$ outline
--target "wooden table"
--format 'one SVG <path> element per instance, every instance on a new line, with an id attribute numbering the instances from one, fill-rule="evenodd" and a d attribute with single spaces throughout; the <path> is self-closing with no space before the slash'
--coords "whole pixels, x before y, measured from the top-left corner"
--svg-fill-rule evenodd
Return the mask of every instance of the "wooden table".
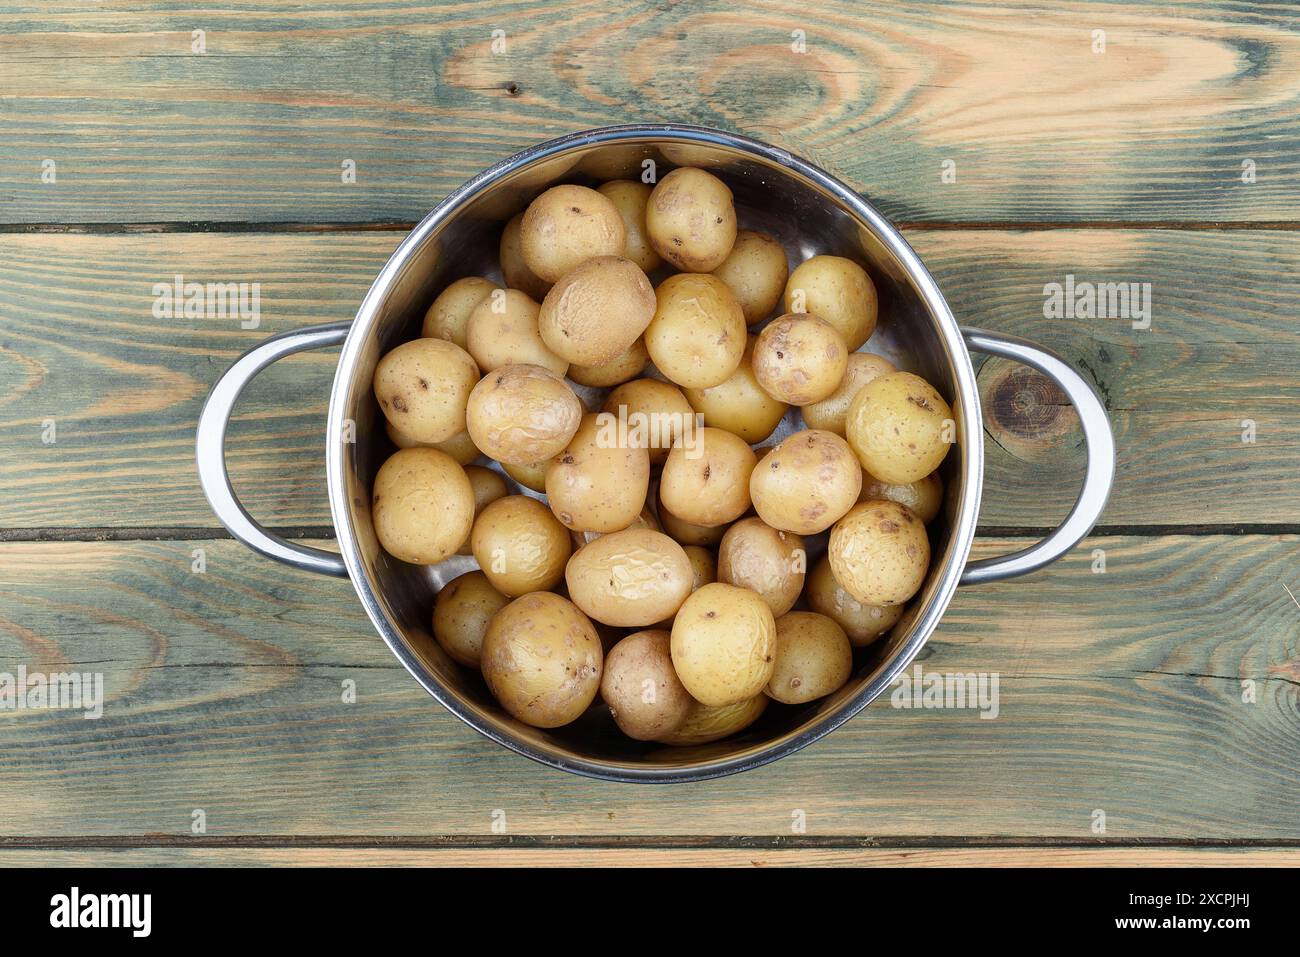
<path id="1" fill-rule="evenodd" d="M 1227 3 L 891 4 L 573 3 L 230 3 L 210 12 L 148 1 L 130 5 L 8 6 L 0 24 L 0 671 L 102 671 L 109 700 L 99 721 L 68 711 L 0 711 L 0 863 L 720 863 L 1300 863 L 1300 631 L 1297 470 L 1300 435 L 1300 21 L 1295 7 Z M 807 157 L 856 185 L 898 223 L 934 272 L 960 321 L 1042 341 L 1079 365 L 1107 399 L 1120 449 L 1117 484 L 1101 528 L 1060 565 L 1015 582 L 961 590 L 924 654 L 927 669 L 999 672 L 1002 713 L 893 710 L 884 699 L 826 740 L 774 766 L 720 781 L 667 789 L 597 783 L 538 767 L 475 735 L 433 703 L 381 645 L 348 586 L 260 561 L 218 528 L 196 484 L 192 431 L 205 391 L 233 357 L 271 333 L 352 315 L 372 276 L 409 227 L 453 187 L 498 158 L 555 134 L 619 121 L 695 122 L 749 133 Z M 1060 520 L 1077 487 L 1083 454 L 1073 413 L 1042 379 L 999 360 L 981 365 L 988 465 L 978 556 L 1020 545 Z M 230 453 L 237 488 L 259 519 L 305 541 L 330 536 L 322 463 L 323 421 L 335 356 L 313 353 L 282 363 L 259 380 L 239 408 Z M 1120 319 L 1045 317 L 1045 284 L 1075 281 L 1151 283 L 1150 328 Z M 261 321 L 155 316 L 155 283 L 260 282 Z"/>

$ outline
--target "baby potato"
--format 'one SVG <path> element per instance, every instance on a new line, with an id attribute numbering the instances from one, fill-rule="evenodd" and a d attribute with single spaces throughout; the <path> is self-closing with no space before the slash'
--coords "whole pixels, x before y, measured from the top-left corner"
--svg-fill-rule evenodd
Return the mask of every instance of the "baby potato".
<path id="1" fill-rule="evenodd" d="M 471 540 L 472 554 L 494 588 L 510 597 L 552 588 L 563 579 L 565 566 L 572 549 L 569 533 L 543 503 L 524 495 L 510 495 L 488 504 L 474 522 Z"/>
<path id="2" fill-rule="evenodd" d="M 843 380 L 847 366 L 848 352 L 840 335 L 830 324 L 815 316 L 791 314 L 783 316 L 769 324 L 762 330 L 754 347 L 752 360 L 757 380 L 769 394 L 781 401 L 801 406 L 822 400 L 831 395 Z"/>
<path id="3" fill-rule="evenodd" d="M 546 190 L 529 205 L 524 214 L 520 236 L 522 257 L 529 269 L 544 281 L 553 283 L 588 259 L 604 256 L 622 256 L 626 240 L 626 232 L 622 217 L 611 200 L 592 189 L 575 185 L 559 185 Z"/>
<path id="4" fill-rule="evenodd" d="M 635 264 L 644 272 L 649 273 L 663 265 L 663 261 L 648 240 L 646 225 L 646 208 L 653 188 L 649 185 L 638 181 L 622 179 L 604 183 L 597 190 L 614 204 L 623 220 L 626 234 L 625 245 L 621 255 Z"/>
<path id="5" fill-rule="evenodd" d="M 717 561 L 712 551 L 704 546 L 683 546 L 692 567 L 692 592 L 697 590 L 704 585 L 717 581 Z"/>
<path id="6" fill-rule="evenodd" d="M 646 210 L 646 232 L 656 252 L 675 267 L 686 272 L 707 273 L 721 265 L 731 251 L 737 235 L 736 215 L 731 190 L 716 176 L 697 168 L 681 167 L 665 175 L 653 189 Z"/>
<path id="7" fill-rule="evenodd" d="M 642 378 L 619 386 L 610 393 L 602 405 L 601 411 L 617 416 L 627 423 L 629 437 L 647 449 L 652 466 L 662 464 L 667 458 L 672 446 L 695 421 L 695 413 L 682 391 L 672 384 L 655 379 Z"/>
<path id="8" fill-rule="evenodd" d="M 834 433 L 818 430 L 806 430 L 790 435 L 764 456 L 761 466 L 755 468 L 750 479 L 750 493 L 758 517 L 774 528 L 802 535 L 816 534 L 831 526 L 857 502 L 862 480 L 862 472 L 848 444 Z"/>
<path id="9" fill-rule="evenodd" d="M 508 287 L 522 291 L 539 304 L 550 290 L 552 284 L 543 280 L 534 273 L 523 259 L 521 240 L 523 213 L 519 213 L 509 220 L 504 228 L 499 247 L 499 259 L 503 277 Z"/>
<path id="10" fill-rule="evenodd" d="M 676 730 L 684 721 L 694 702 L 676 675 L 671 662 L 669 632 L 665 630 L 646 630 L 627 635 L 612 648 L 605 659 L 600 692 L 618 728 L 635 740 L 653 740 Z"/>
<path id="11" fill-rule="evenodd" d="M 604 413 L 585 416 L 566 448 L 556 455 L 548 467 L 545 482 L 546 494 L 552 511 L 566 527 L 574 531 L 615 532 L 628 527 L 645 507 L 650 471 L 648 452 L 643 448 L 619 444 L 615 422 Z"/>
<path id="12" fill-rule="evenodd" d="M 867 383 L 878 377 L 897 371 L 890 361 L 875 354 L 863 352 L 853 352 L 848 355 L 846 371 L 838 387 L 828 396 L 816 402 L 803 405 L 801 409 L 803 420 L 808 428 L 833 432 L 843 437 L 846 430 L 846 422 L 849 406 L 859 390 Z"/>
<path id="13" fill-rule="evenodd" d="M 648 144 L 636 143 L 603 144 L 581 158 L 577 167 L 579 171 L 597 180 L 625 180 L 631 177 L 639 177 L 643 172 L 645 160 L 653 160 L 654 148 Z"/>
<path id="14" fill-rule="evenodd" d="M 833 527 L 828 546 L 828 555 L 834 579 L 859 602 L 875 605 L 893 605 L 907 601 L 918 591 L 924 581 L 930 558 L 930 548 L 924 525 L 911 511 L 896 502 L 877 500 L 858 504 Z"/>
<path id="15" fill-rule="evenodd" d="M 615 256 L 589 258 L 557 281 L 542 303 L 538 320 L 541 339 L 549 350 L 569 363 L 597 365 L 613 360 L 639 339 L 654 316 L 657 302 L 654 291 L 644 273 L 631 261 Z"/>
<path id="16" fill-rule="evenodd" d="M 638 516 L 625 529 L 647 529 L 658 532 L 662 530 L 651 506 L 647 503 Z M 604 533 L 592 531 L 572 531 L 572 537 L 575 548 L 579 548 L 601 537 Z"/>
<path id="17" fill-rule="evenodd" d="M 491 621 L 482 644 L 481 667 L 486 684 L 503 708 L 518 720 L 535 727 L 552 728 L 568 724 L 583 714 L 593 701 L 601 685 L 603 653 L 600 638 L 589 620 L 570 602 L 558 595 L 539 592 L 521 596 L 502 609 Z"/>
<path id="18" fill-rule="evenodd" d="M 788 408 L 786 404 L 774 398 L 761 386 L 755 373 L 752 358 L 756 337 L 749 336 L 741 362 L 729 378 L 715 386 L 704 389 L 688 389 L 682 390 L 691 406 L 702 415 L 706 426 L 721 428 L 738 436 L 751 444 L 764 440 L 774 431 Z"/>
<path id="19" fill-rule="evenodd" d="M 605 624 L 621 627 L 645 627 L 673 616 L 691 592 L 693 573 L 691 562 L 681 546 L 663 533 L 647 529 L 629 529 L 604 535 L 580 548 L 567 563 L 565 578 L 571 600 L 589 616 Z"/>
<path id="20" fill-rule="evenodd" d="M 906 609 L 903 604 L 884 606 L 861 603 L 841 587 L 834 577 L 829 559 L 825 556 L 809 574 L 804 596 L 812 610 L 833 619 L 846 633 L 852 646 L 856 648 L 865 648 L 872 644 L 893 627 Z"/>
<path id="21" fill-rule="evenodd" d="M 737 300 L 725 283 L 710 274 L 681 273 L 666 278 L 656 290 L 656 311 L 643 337 L 649 354 L 663 376 L 682 386 L 702 389 L 720 384 L 732 375 L 742 359 L 747 339 L 743 313 Z"/>
<path id="22" fill-rule="evenodd" d="M 877 292 L 871 278 L 861 266 L 851 260 L 836 256 L 820 255 L 807 260 L 796 268 L 787 281 L 784 298 L 785 310 L 789 313 L 812 313 L 830 323 L 843 338 L 850 352 L 856 351 L 870 338 L 877 324 L 878 308 Z"/>
<path id="23" fill-rule="evenodd" d="M 660 479 L 660 496 L 662 505 L 675 516 L 691 524 L 713 526 L 729 523 L 740 517 L 750 506 L 750 478 L 756 464 L 756 456 L 744 439 L 719 428 L 693 429 L 675 444 L 666 461 Z"/>
<path id="24" fill-rule="evenodd" d="M 864 470 L 885 482 L 903 484 L 917 481 L 932 473 L 946 457 L 952 439 L 954 426 L 951 408 L 939 393 L 921 377 L 905 372 L 895 372 L 875 379 L 863 386 L 851 402 L 846 422 L 846 435 Z"/>
<path id="25" fill-rule="evenodd" d="M 443 442 L 466 429 L 465 412 L 467 399 L 478 378 L 478 367 L 468 353 L 453 343 L 441 339 L 421 338 L 400 344 L 378 361 L 373 380 L 373 391 L 386 418 L 401 434 L 419 443 Z"/>
<path id="26" fill-rule="evenodd" d="M 915 482 L 899 484 L 885 482 L 868 473 L 864 473 L 862 490 L 859 496 L 859 501 L 882 499 L 894 501 L 905 506 L 927 524 L 936 517 L 943 504 L 943 484 L 937 471 Z"/>
<path id="27" fill-rule="evenodd" d="M 461 466 L 446 454 L 430 448 L 411 448 L 396 451 L 380 468 L 373 482 L 372 520 L 379 543 L 392 556 L 411 564 L 436 564 L 456 552 L 467 538 L 474 520 L 474 497 L 470 482 Z"/>
<path id="28" fill-rule="evenodd" d="M 582 404 L 563 379 L 549 370 L 536 365 L 508 365 L 489 373 L 470 391 L 465 422 L 476 446 L 489 456 L 508 466 L 528 466 L 548 459 L 562 451 L 577 431 L 583 415 Z"/>
<path id="29" fill-rule="evenodd" d="M 741 305 L 746 324 L 752 326 L 769 316 L 780 300 L 788 277 L 787 256 L 782 245 L 772 237 L 756 231 L 742 230 L 737 233 L 730 255 L 711 272 L 727 284 Z"/>
<path id="30" fill-rule="evenodd" d="M 468 350 L 485 374 L 508 365 L 527 364 L 541 366 L 560 376 L 566 375 L 570 362 L 551 351 L 541 336 L 539 328 L 540 306 L 520 290 L 510 289 L 491 293 L 472 310 L 468 318 L 467 333 Z"/>
<path id="31" fill-rule="evenodd" d="M 798 535 L 772 528 L 760 519 L 751 517 L 737 522 L 730 527 L 722 539 L 717 559 L 717 579 L 721 582 L 747 588 L 755 593 L 766 602 L 775 617 L 783 616 L 794 606 L 803 588 L 807 564 L 803 539 Z"/>
<path id="32" fill-rule="evenodd" d="M 494 615 L 509 603 L 510 599 L 494 589 L 482 571 L 476 570 L 466 573 L 448 582 L 436 596 L 432 621 L 433 633 L 440 646 L 457 662 L 468 667 L 479 668 L 482 644 L 489 624 Z"/>
<path id="33" fill-rule="evenodd" d="M 836 691 L 848 681 L 852 671 L 852 648 L 844 630 L 830 617 L 811 612 L 790 612 L 776 620 L 776 651 L 774 672 L 765 689 L 767 695 L 785 704 L 800 704 L 823 697 Z"/>
<path id="34" fill-rule="evenodd" d="M 719 582 L 706 585 L 689 596 L 678 611 L 672 627 L 670 649 L 675 670 L 686 689 L 698 702 L 716 707 L 740 703 L 760 693 L 773 673 L 776 642 L 775 622 L 769 606 L 757 595 L 747 589 Z"/>
<path id="35" fill-rule="evenodd" d="M 698 702 L 693 703 L 681 724 L 673 731 L 658 738 L 658 743 L 674 746 L 693 746 L 717 741 L 744 730 L 755 722 L 763 713 L 770 699 L 761 693 L 753 698 L 734 704 L 721 707 L 711 707 Z"/>
<path id="36" fill-rule="evenodd" d="M 470 482 L 474 498 L 474 514 L 476 518 L 488 504 L 507 495 L 508 489 L 504 478 L 493 470 L 480 466 L 464 466 L 466 475 Z M 458 554 L 468 555 L 473 553 L 468 538 L 458 550 Z"/>
<path id="37" fill-rule="evenodd" d="M 518 465 L 502 463 L 502 468 L 511 478 L 522 486 L 536 492 L 545 493 L 545 473 L 550 464 L 550 459 L 544 459 L 539 462 Z"/>
<path id="38" fill-rule="evenodd" d="M 463 349 L 467 349 L 467 326 L 470 313 L 485 297 L 500 287 L 485 278 L 471 276 L 459 279 L 447 286 L 427 310 L 422 327 L 422 336 L 451 341 Z"/>
<path id="39" fill-rule="evenodd" d="M 719 545 L 727 529 L 725 524 L 710 526 L 698 525 L 684 521 L 671 513 L 663 504 L 661 495 L 659 501 L 658 515 L 663 531 L 684 547 L 694 546 L 711 547 Z"/>
<path id="40" fill-rule="evenodd" d="M 595 388 L 608 388 L 625 383 L 640 376 L 649 362 L 649 357 L 642 338 L 638 338 L 625 350 L 617 356 L 605 363 L 587 366 L 578 364 L 571 364 L 568 371 L 568 377 L 578 384 Z"/>

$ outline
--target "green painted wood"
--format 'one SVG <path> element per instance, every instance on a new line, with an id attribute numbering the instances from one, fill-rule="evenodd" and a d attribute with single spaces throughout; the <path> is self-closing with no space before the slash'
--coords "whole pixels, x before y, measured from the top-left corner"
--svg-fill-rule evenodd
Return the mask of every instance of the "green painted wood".
<path id="1" fill-rule="evenodd" d="M 868 193 L 888 215 L 910 221 L 1295 221 L 1300 219 L 1300 29 L 1291 7 L 1206 1 L 1156 7 L 1135 3 L 874 3 L 868 13 L 851 0 L 797 5 L 768 0 L 740 6 L 715 0 L 589 4 L 574 0 L 433 5 L 400 0 L 379 6 L 312 0 L 287 8 L 247 2 L 193 10 L 155 0 L 126 8 L 92 5 L 66 12 L 26 4 L 0 10 L 0 143 L 0 222 L 411 221 L 480 169 L 524 146 L 570 131 L 627 121 L 703 123 L 753 135 L 815 160 Z M 342 183 L 341 163 L 356 162 L 356 184 Z M 44 161 L 56 162 L 57 183 L 41 182 Z M 957 183 L 940 181 L 947 161 L 956 163 Z M 1241 181 L 1245 161 L 1255 163 L 1256 182 Z M 1105 52 L 1093 52 L 1097 30 L 1105 31 Z M 495 30 L 504 31 L 504 50 L 492 50 Z M 194 30 L 204 30 L 203 52 L 195 53 Z"/>
<path id="2" fill-rule="evenodd" d="M 279 330 L 350 318 L 400 232 L 0 236 L 0 446 L 11 451 L 0 464 L 0 528 L 137 527 L 214 527 L 193 467 L 193 427 L 208 387 L 239 353 Z M 909 229 L 907 234 L 940 282 L 960 322 L 1027 336 L 1057 351 L 1086 371 L 1108 400 L 1119 446 L 1119 478 L 1103 522 L 1114 525 L 1300 522 L 1300 502 L 1294 494 L 1294 451 L 1300 443 L 1300 342 L 1295 333 L 1300 300 L 1300 249 L 1288 231 Z M 323 465 L 324 420 L 335 355 L 321 352 L 287 359 L 257 379 L 238 408 L 229 452 L 236 485 L 256 516 L 280 526 L 328 524 Z M 981 521 L 989 526 L 1046 526 L 1063 517 L 1077 488 L 1083 456 L 1073 414 L 1043 382 L 999 360 L 984 365 L 980 378 L 988 425 L 986 490 Z M 1043 318 L 1044 286 L 1069 276 L 1095 281 L 1151 282 L 1152 327 L 1137 331 L 1125 320 Z M 178 273 L 191 281 L 260 283 L 260 325 L 246 330 L 236 318 L 154 317 L 155 283 L 171 284 Z M 1242 420 L 1256 422 L 1255 443 L 1242 442 Z M 42 441 L 52 420 L 56 442 Z"/>
<path id="3" fill-rule="evenodd" d="M 490 834 L 492 810 L 504 809 L 510 833 L 522 835 L 789 835 L 793 810 L 806 811 L 809 835 L 1026 836 L 1090 840 L 1093 811 L 1105 811 L 1108 838 L 1300 839 L 1300 697 L 1300 663 L 1295 640 L 1300 612 L 1278 580 L 1300 538 L 1255 535 L 1093 539 L 1057 566 L 1019 581 L 961 590 L 922 659 L 925 670 L 1000 673 L 1000 716 L 982 721 L 973 711 L 897 710 L 883 699 L 824 741 L 769 768 L 715 782 L 658 789 L 593 782 L 541 768 L 475 735 L 440 709 L 397 664 L 368 626 L 347 583 L 298 573 L 255 558 L 230 541 L 0 544 L 0 670 L 99 670 L 109 693 L 101 720 L 66 712 L 0 711 L 0 750 L 7 758 L 0 780 L 0 836 L 132 835 L 164 840 L 189 836 L 193 809 L 205 810 L 208 836 Z M 356 681 L 357 703 L 342 703 L 342 681 Z M 1106 573 L 1093 573 L 1094 548 L 1106 550 Z M 206 573 L 192 573 L 194 548 L 204 549 Z M 982 555 L 1013 543 L 993 540 L 977 550 Z M 1254 681 L 1254 703 L 1243 702 L 1244 680 Z"/>

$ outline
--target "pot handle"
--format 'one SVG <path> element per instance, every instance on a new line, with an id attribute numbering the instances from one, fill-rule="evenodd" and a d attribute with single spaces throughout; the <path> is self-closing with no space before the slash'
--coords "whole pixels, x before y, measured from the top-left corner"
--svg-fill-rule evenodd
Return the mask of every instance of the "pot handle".
<path id="1" fill-rule="evenodd" d="M 1054 352 L 1023 339 L 973 328 L 963 328 L 962 332 L 969 349 L 1010 359 L 1034 368 L 1050 378 L 1065 392 L 1077 412 L 1084 434 L 1088 456 L 1083 484 L 1075 504 L 1065 521 L 1038 543 L 1007 555 L 968 563 L 960 580 L 963 585 L 1002 580 L 1035 571 L 1062 557 L 1089 533 L 1100 517 L 1111 490 L 1116 464 L 1115 444 L 1105 406 L 1092 384 Z"/>
<path id="2" fill-rule="evenodd" d="M 212 387 L 200 415 L 196 432 L 196 453 L 200 484 L 216 516 L 233 537 L 260 554 L 300 569 L 342 577 L 348 574 L 341 556 L 335 553 L 293 543 L 264 528 L 251 517 L 236 496 L 230 481 L 225 460 L 226 433 L 232 410 L 240 394 L 256 375 L 277 360 L 300 351 L 337 345 L 345 339 L 350 327 L 350 321 L 302 328 L 270 337 L 238 358 Z"/>

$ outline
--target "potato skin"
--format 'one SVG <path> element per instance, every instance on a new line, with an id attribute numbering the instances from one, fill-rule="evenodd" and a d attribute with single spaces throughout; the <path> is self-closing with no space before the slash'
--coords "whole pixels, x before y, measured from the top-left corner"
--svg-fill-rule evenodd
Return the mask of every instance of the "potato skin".
<path id="1" fill-rule="evenodd" d="M 719 548 L 717 564 L 717 581 L 750 589 L 766 602 L 776 618 L 783 616 L 793 607 L 803 589 L 807 559 L 803 540 L 799 535 L 774 529 L 758 518 L 751 517 L 737 522 L 728 529 Z"/>
<path id="2" fill-rule="evenodd" d="M 847 367 L 848 353 L 842 338 L 830 324 L 813 315 L 786 314 L 764 327 L 754 347 L 752 360 L 758 381 L 769 394 L 781 401 L 794 405 L 804 405 L 821 400 L 833 393 L 843 379 Z"/>
<path id="3" fill-rule="evenodd" d="M 432 621 L 433 633 L 440 646 L 459 664 L 476 669 L 480 666 L 482 642 L 492 617 L 511 601 L 493 587 L 481 570 L 466 572 L 451 581 L 436 596 Z"/>
<path id="4" fill-rule="evenodd" d="M 563 379 L 549 370 L 533 365 L 513 365 L 503 367 L 485 376 L 469 394 L 466 412 L 466 425 L 474 442 L 484 453 L 505 465 L 530 466 L 548 459 L 562 451 L 576 432 L 582 420 L 583 408 L 580 401 Z"/>
<path id="5" fill-rule="evenodd" d="M 462 349 L 467 349 L 467 328 L 469 315 L 478 304 L 493 291 L 501 288 L 486 278 L 471 276 L 459 279 L 448 285 L 435 299 L 427 311 L 422 326 L 422 336 L 452 341 Z"/>
<path id="6" fill-rule="evenodd" d="M 538 493 L 545 493 L 545 474 L 551 459 L 545 459 L 535 463 L 515 464 L 501 463 L 503 469 L 509 477 L 522 486 Z"/>
<path id="7" fill-rule="evenodd" d="M 861 388 L 851 403 L 846 421 L 846 435 L 864 470 L 885 482 L 896 484 L 915 482 L 934 472 L 947 455 L 954 426 L 951 408 L 939 393 L 921 377 L 905 372 L 896 372 L 873 380 Z"/>
<path id="8" fill-rule="evenodd" d="M 621 255 L 636 264 L 642 271 L 649 273 L 663 265 L 663 260 L 650 243 L 646 229 L 646 209 L 652 190 L 651 186 L 636 180 L 622 179 L 604 183 L 597 190 L 614 204 L 623 219 L 626 235 L 624 250 Z"/>
<path id="9" fill-rule="evenodd" d="M 397 451 L 380 467 L 373 484 L 372 519 L 377 538 L 386 552 L 403 561 L 414 564 L 435 564 L 456 553 L 470 533 L 474 514 L 474 497 L 470 482 L 461 466 L 449 456 L 434 449 L 416 447 Z"/>
<path id="10" fill-rule="evenodd" d="M 642 378 L 618 386 L 605 399 L 600 411 L 623 417 L 630 430 L 644 419 L 645 426 L 639 433 L 644 440 L 652 465 L 662 464 L 666 459 L 672 446 L 694 420 L 695 412 L 683 392 L 673 384 L 656 379 Z M 659 422 L 658 429 L 650 430 L 649 424 Z"/>
<path id="11" fill-rule="evenodd" d="M 750 478 L 758 459 L 744 440 L 724 430 L 708 427 L 695 431 L 689 446 L 685 438 L 675 444 L 664 465 L 660 480 L 660 499 L 663 506 L 674 516 L 690 524 L 713 526 L 729 523 L 740 517 L 750 506 Z"/>
<path id="12" fill-rule="evenodd" d="M 679 273 L 664 280 L 656 290 L 656 312 L 644 334 L 647 351 L 661 373 L 675 384 L 691 388 L 708 388 L 722 383 L 734 373 L 743 356 L 747 338 L 743 312 L 734 295 L 724 282 L 709 274 Z"/>
<path id="13" fill-rule="evenodd" d="M 488 468 L 480 466 L 469 465 L 463 467 L 470 482 L 474 500 L 474 513 L 475 519 L 488 504 L 506 496 L 509 491 L 504 478 L 498 473 Z M 468 536 L 458 551 L 458 554 L 467 555 L 473 554 Z"/>
<path id="14" fill-rule="evenodd" d="M 850 352 L 856 351 L 870 338 L 877 324 L 878 302 L 876 289 L 869 275 L 857 263 L 842 257 L 822 255 L 813 257 L 796 267 L 787 281 L 784 299 L 786 312 L 811 312 L 829 323 L 840 333 Z"/>
<path id="15" fill-rule="evenodd" d="M 776 659 L 773 674 L 765 689 L 767 695 L 785 704 L 801 704 L 833 693 L 847 682 L 852 672 L 852 649 L 846 633 L 832 618 L 812 612 L 791 612 L 777 619 Z"/>
<path id="16" fill-rule="evenodd" d="M 719 545 L 727 529 L 726 525 L 703 526 L 688 522 L 674 515 L 663 505 L 662 496 L 659 496 L 657 514 L 663 531 L 684 547 L 694 546 L 705 547 L 714 547 Z"/>
<path id="17" fill-rule="evenodd" d="M 897 502 L 907 507 L 927 525 L 938 515 L 943 503 L 944 488 L 942 480 L 936 471 L 914 482 L 901 484 L 887 483 L 864 471 L 862 489 L 858 500 L 886 499 Z"/>
<path id="18" fill-rule="evenodd" d="M 600 692 L 615 722 L 623 733 L 636 740 L 653 740 L 673 732 L 682 724 L 694 702 L 673 670 L 670 653 L 670 634 L 664 630 L 647 630 L 628 635 L 616 644 L 606 656 Z"/>
<path id="19" fill-rule="evenodd" d="M 650 360 L 642 338 L 638 339 L 622 353 L 605 363 L 589 366 L 578 364 L 571 364 L 568 371 L 568 377 L 578 384 L 595 388 L 608 388 L 622 384 L 641 376 Z"/>
<path id="20" fill-rule="evenodd" d="M 520 247 L 523 260 L 530 270 L 543 281 L 553 283 L 588 259 L 603 256 L 622 256 L 626 240 L 626 232 L 622 217 L 611 200 L 592 189 L 575 185 L 559 185 L 546 190 L 529 205 L 524 214 L 520 229 Z"/>
<path id="21" fill-rule="evenodd" d="M 552 588 L 563 579 L 565 566 L 572 549 L 570 535 L 546 506 L 534 499 L 521 495 L 510 495 L 490 503 L 475 520 L 471 536 L 472 554 L 494 588 L 510 597 Z"/>
<path id="22" fill-rule="evenodd" d="M 741 732 L 758 720 L 764 712 L 770 700 L 765 694 L 758 694 L 754 698 L 734 704 L 720 707 L 712 707 L 695 702 L 678 728 L 658 739 L 658 743 L 681 747 L 707 744 Z"/>
<path id="23" fill-rule="evenodd" d="M 775 653 L 775 622 L 770 609 L 763 599 L 747 589 L 722 583 L 712 583 L 704 586 L 689 596 L 678 611 L 671 631 L 671 653 L 675 670 L 692 697 L 704 704 L 717 707 L 739 703 L 759 694 L 771 678 Z"/>
<path id="24" fill-rule="evenodd" d="M 449 455 L 464 467 L 479 457 L 481 453 L 466 430 L 461 432 L 442 442 L 420 442 L 403 433 L 390 422 L 385 422 L 385 429 L 389 438 L 397 448 L 426 447 L 434 448 Z"/>
<path id="25" fill-rule="evenodd" d="M 609 533 L 625 529 L 636 520 L 646 503 L 650 472 L 648 453 L 643 447 L 621 447 L 608 415 L 592 413 L 584 417 L 578 429 L 566 447 L 552 459 L 546 473 L 545 488 L 550 507 L 560 522 L 573 531 Z"/>
<path id="26" fill-rule="evenodd" d="M 711 272 L 728 284 L 740 303 L 747 325 L 752 326 L 764 319 L 772 312 L 780 301 L 788 276 L 787 254 L 781 244 L 771 236 L 751 230 L 739 230 L 729 256 Z"/>
<path id="27" fill-rule="evenodd" d="M 571 600 L 590 617 L 605 624 L 620 627 L 645 627 L 673 616 L 691 592 L 693 577 L 692 562 L 680 545 L 661 532 L 642 528 L 619 531 L 604 535 L 583 546 L 570 559 L 564 573 Z"/>
<path id="28" fill-rule="evenodd" d="M 467 321 L 467 345 L 469 352 L 485 374 L 509 365 L 531 364 L 543 367 L 559 376 L 566 375 L 570 362 L 551 351 L 543 339 L 539 329 L 540 305 L 518 289 L 493 291 L 472 309 Z"/>
<path id="29" fill-rule="evenodd" d="M 385 417 L 401 434 L 419 443 L 443 442 L 466 430 L 465 411 L 467 399 L 480 372 L 471 356 L 454 343 L 434 338 L 420 338 L 399 345 L 379 360 L 374 374 L 373 390 Z"/>
<path id="30" fill-rule="evenodd" d="M 704 389 L 683 389 L 684 394 L 695 411 L 703 415 L 705 425 L 723 429 L 740 437 L 751 445 L 764 440 L 775 430 L 788 408 L 786 404 L 772 397 L 761 385 L 755 373 L 752 360 L 755 337 L 749 336 L 740 364 L 729 378 L 715 386 Z"/>
<path id="31" fill-rule="evenodd" d="M 731 190 L 716 176 L 697 168 L 684 167 L 668 172 L 654 188 L 646 208 L 646 229 L 650 242 L 658 254 L 684 272 L 707 273 L 721 265 L 731 251 L 737 235 L 736 215 Z"/>
<path id="32" fill-rule="evenodd" d="M 861 603 L 841 587 L 834 577 L 828 557 L 823 557 L 808 576 L 804 596 L 811 609 L 834 620 L 846 632 L 852 647 L 863 648 L 870 646 L 893 627 L 901 617 L 905 609 L 903 604 L 884 606 Z"/>
<path id="33" fill-rule="evenodd" d="M 542 303 L 538 320 L 540 335 L 549 350 L 569 363 L 599 365 L 615 359 L 641 337 L 654 315 L 657 303 L 653 287 L 640 268 L 629 260 L 616 256 L 590 258 L 568 272 L 557 281 Z"/>
<path id="34" fill-rule="evenodd" d="M 848 409 L 857 392 L 869 381 L 897 370 L 889 360 L 875 354 L 863 352 L 853 352 L 848 355 L 846 370 L 840 384 L 830 395 L 819 401 L 803 405 L 801 411 L 804 422 L 808 428 L 834 432 L 841 437 L 845 436 Z"/>
<path id="35" fill-rule="evenodd" d="M 777 529 L 802 535 L 812 535 L 823 531 L 844 515 L 857 502 L 862 480 L 861 470 L 848 444 L 834 433 L 817 430 L 806 430 L 790 435 L 765 455 L 760 465 L 754 469 L 750 481 L 750 492 L 756 512 L 763 521 Z"/>
<path id="36" fill-rule="evenodd" d="M 603 657 L 600 639 L 590 621 L 570 602 L 558 595 L 539 591 L 514 600 L 493 617 L 482 644 L 481 669 L 489 688 L 503 708 L 515 718 L 534 727 L 551 728 L 568 724 L 580 716 L 593 701 L 600 687 Z"/>
<path id="37" fill-rule="evenodd" d="M 828 546 L 828 555 L 834 579 L 859 602 L 875 605 L 892 605 L 904 602 L 913 597 L 923 584 L 930 560 L 930 549 L 924 523 L 904 506 L 884 499 L 858 504 L 833 527 Z"/>
<path id="38" fill-rule="evenodd" d="M 504 228 L 499 246 L 499 259 L 503 277 L 507 286 L 521 291 L 539 304 L 544 298 L 553 284 L 542 279 L 534 273 L 523 259 L 521 239 L 522 224 L 524 214 L 521 212 L 510 219 Z"/>

